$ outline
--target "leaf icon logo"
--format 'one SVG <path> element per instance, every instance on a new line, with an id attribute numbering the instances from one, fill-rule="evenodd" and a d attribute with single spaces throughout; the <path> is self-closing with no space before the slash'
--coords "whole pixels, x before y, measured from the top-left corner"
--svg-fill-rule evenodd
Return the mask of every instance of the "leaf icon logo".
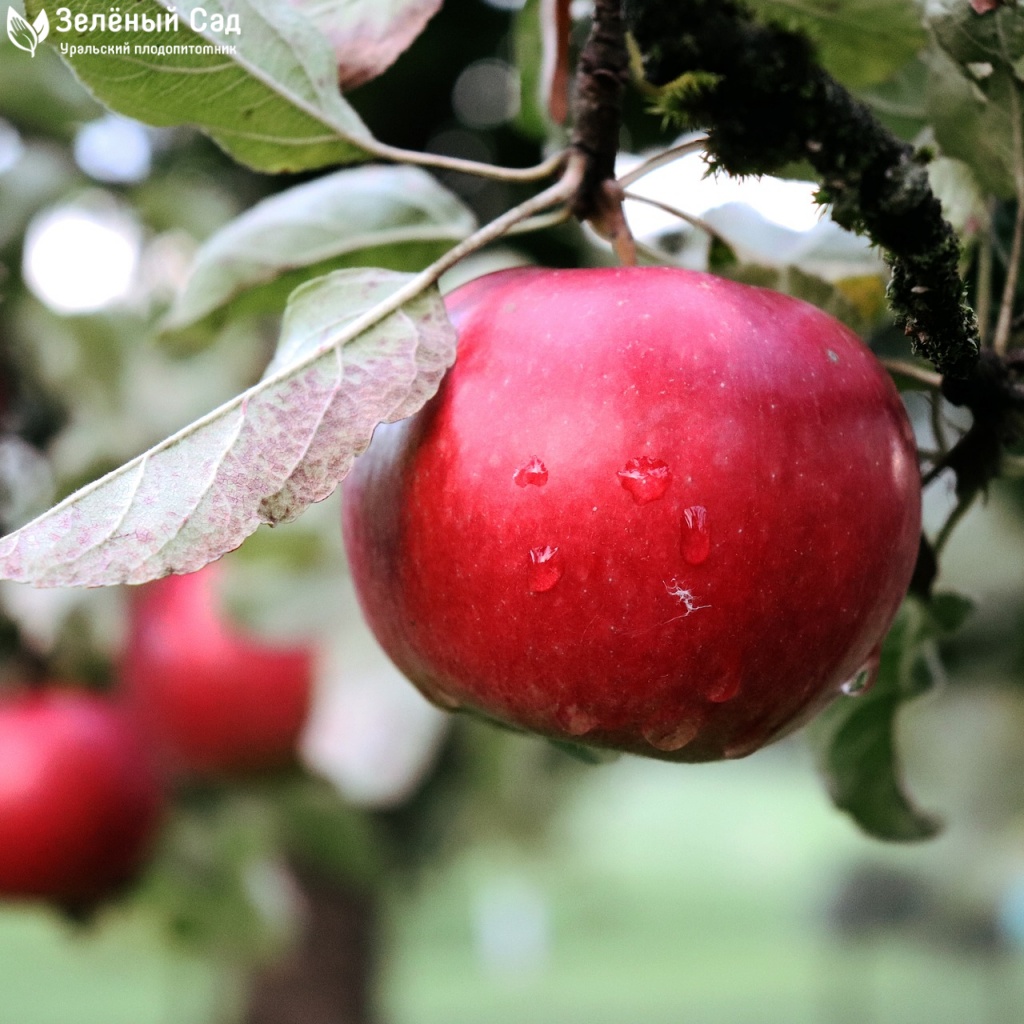
<path id="1" fill-rule="evenodd" d="M 7 30 L 9 38 L 14 45 L 34 56 L 37 46 L 48 36 L 50 28 L 48 17 L 45 10 L 41 10 L 34 23 L 30 23 L 17 11 L 9 6 L 7 17 Z"/>

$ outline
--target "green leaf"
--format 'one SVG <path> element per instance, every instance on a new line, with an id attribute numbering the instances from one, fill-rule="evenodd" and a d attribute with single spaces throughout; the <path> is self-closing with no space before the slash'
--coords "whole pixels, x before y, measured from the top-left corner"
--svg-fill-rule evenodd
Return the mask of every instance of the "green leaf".
<path id="1" fill-rule="evenodd" d="M 950 592 L 934 593 L 928 605 L 928 610 L 936 635 L 939 636 L 952 634 L 959 630 L 973 612 L 975 607 L 974 601 L 964 596 Z"/>
<path id="2" fill-rule="evenodd" d="M 856 696 L 839 698 L 808 728 L 831 798 L 838 808 L 848 813 L 865 832 L 878 838 L 893 841 L 915 841 L 933 837 L 941 826 L 936 818 L 918 809 L 903 788 L 896 747 L 896 716 L 904 703 L 926 691 L 932 684 L 932 651 L 929 643 L 950 624 L 957 621 L 963 609 L 962 598 L 940 599 L 936 613 L 916 599 L 907 598 L 883 645 L 874 687 Z"/>
<path id="3" fill-rule="evenodd" d="M 202 319 L 243 292 L 267 284 L 296 269 L 321 266 L 327 262 L 368 249 L 428 242 L 455 242 L 467 236 L 476 227 L 472 211 L 427 173 L 417 168 L 375 166 L 341 171 L 276 194 L 256 205 L 207 240 L 196 255 L 189 282 L 169 314 L 167 327 L 174 330 Z"/>
<path id="4" fill-rule="evenodd" d="M 288 6 L 267 0 L 180 0 L 142 0 L 131 5 L 131 14 L 153 20 L 178 10 L 178 28 L 172 31 L 93 31 L 61 37 L 57 21 L 50 39 L 87 51 L 69 53 L 68 61 L 91 92 L 109 108 L 156 126 L 191 124 L 205 132 L 238 161 L 265 172 L 297 171 L 366 159 L 375 144 L 367 129 L 337 90 L 334 59 L 326 42 L 312 24 Z M 216 15 L 238 15 L 241 33 L 220 36 L 208 28 L 198 32 L 190 27 L 189 13 L 200 7 L 206 10 L 208 26 Z M 106 0 L 83 0 L 74 9 L 77 16 L 109 15 Z M 28 0 L 30 14 L 43 10 L 40 0 Z M 202 47 L 233 48 L 233 52 L 200 52 Z M 129 53 L 113 52 L 128 45 Z"/>
<path id="5" fill-rule="evenodd" d="M 1013 113 L 1015 104 L 1010 90 L 1019 92 L 1019 84 L 1007 69 L 993 69 L 982 82 L 972 79 L 954 60 L 937 49 L 928 53 L 929 70 L 928 97 L 929 116 L 937 139 L 945 155 L 961 160 L 969 166 L 985 191 L 1002 198 L 1014 196 L 1014 142 Z M 1024 110 L 1024 102 L 1016 102 L 1017 109 Z M 1024 131 L 1024 115 L 1019 115 Z"/>
<path id="6" fill-rule="evenodd" d="M 350 0 L 288 0 L 291 5 L 304 13 L 324 35 L 331 45 L 336 57 L 339 84 L 343 90 L 354 88 L 378 76 L 396 60 L 420 34 L 441 5 L 442 0 L 364 0 L 355 3 Z"/>
<path id="7" fill-rule="evenodd" d="M 407 275 L 371 270 L 337 272 L 299 288 L 288 305 L 276 356 L 262 381 L 154 448 L 68 498 L 21 529 L 0 539 L 0 576 L 46 586 L 101 586 L 196 570 L 239 544 L 263 523 L 274 524 L 296 518 L 309 504 L 327 498 L 368 443 L 377 423 L 410 416 L 434 394 L 455 353 L 455 334 L 436 288 L 415 291 L 416 282 Z M 405 286 L 412 296 L 386 316 Z"/>
<path id="8" fill-rule="evenodd" d="M 883 81 L 857 90 L 858 98 L 867 103 L 875 115 L 885 126 L 905 140 L 913 141 L 927 124 L 927 110 L 925 95 L 928 72 L 927 64 L 918 57 L 905 64 L 895 75 Z"/>
<path id="9" fill-rule="evenodd" d="M 928 173 L 932 191 L 941 202 L 944 216 L 960 234 L 976 231 L 976 225 L 985 223 L 987 216 L 986 197 L 974 172 L 964 161 L 940 155 L 928 163 Z"/>
<path id="10" fill-rule="evenodd" d="M 828 778 L 830 794 L 836 806 L 850 814 L 864 831 L 877 838 L 893 841 L 917 841 L 933 837 L 941 827 L 937 819 L 917 809 L 904 792 L 900 781 L 895 749 L 894 724 L 899 701 L 891 697 L 871 701 L 853 710 L 836 731 L 824 767 Z"/>
<path id="11" fill-rule="evenodd" d="M 750 0 L 750 6 L 762 16 L 806 31 L 817 44 L 822 63 L 836 77 L 851 87 L 860 87 L 883 81 L 913 57 L 926 41 L 915 0 L 843 0 L 842 4 L 831 0 Z"/>
<path id="12" fill-rule="evenodd" d="M 989 62 L 1009 69 L 1024 57 L 1024 11 L 1016 4 L 1006 6 L 983 16 L 978 15 L 967 2 L 960 0 L 927 0 L 925 11 L 926 23 L 939 45 L 956 61 L 964 66 Z"/>
<path id="13" fill-rule="evenodd" d="M 928 55 L 929 70 L 928 106 L 936 137 L 944 152 L 969 164 L 984 189 L 1004 199 L 1014 196 L 1014 136 L 1024 128 L 1024 10 L 1016 4 L 1004 6 L 983 16 L 976 14 L 969 3 L 958 0 L 928 0 L 925 19 L 937 45 Z"/>

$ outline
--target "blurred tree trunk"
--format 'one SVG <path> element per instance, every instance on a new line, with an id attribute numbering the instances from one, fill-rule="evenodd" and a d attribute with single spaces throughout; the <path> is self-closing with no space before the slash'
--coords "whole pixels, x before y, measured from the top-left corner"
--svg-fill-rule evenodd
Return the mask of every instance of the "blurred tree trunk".
<path id="1" fill-rule="evenodd" d="M 294 874 L 308 907 L 304 928 L 298 942 L 286 957 L 262 971 L 253 982 L 245 1024 L 377 1024 L 378 1020 L 373 1004 L 376 959 L 377 921 L 375 900 L 372 891 L 342 888 L 337 881 L 297 868 Z"/>

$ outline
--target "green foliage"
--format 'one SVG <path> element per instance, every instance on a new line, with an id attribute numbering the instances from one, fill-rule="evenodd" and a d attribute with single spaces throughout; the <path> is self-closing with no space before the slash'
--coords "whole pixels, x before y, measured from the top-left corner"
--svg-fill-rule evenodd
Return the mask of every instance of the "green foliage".
<path id="1" fill-rule="evenodd" d="M 113 110 L 157 126 L 191 124 L 203 130 L 236 159 L 249 166 L 267 172 L 296 171 L 365 159 L 369 133 L 355 112 L 336 91 L 334 57 L 319 31 L 288 6 L 264 0 L 247 0 L 239 4 L 190 2 L 178 4 L 179 26 L 173 33 L 88 31 L 84 40 L 75 35 L 66 41 L 87 51 L 68 57 L 77 74 L 97 99 Z M 239 16 L 242 33 L 223 37 L 189 28 L 189 13 L 201 6 L 211 15 L 228 11 Z M 98 49 L 125 46 L 186 47 L 185 53 L 146 53 L 143 58 Z M 132 13 L 153 20 L 166 14 L 166 7 L 154 0 L 132 5 Z M 102 0 L 84 0 L 75 7 L 75 15 L 107 15 L 110 6 Z M 234 46 L 236 53 L 202 53 L 187 48 L 205 45 Z M 26 7 L 33 17 L 44 8 L 37 0 L 30 0 Z M 272 134 L 261 128 L 273 124 Z"/>
<path id="2" fill-rule="evenodd" d="M 281 950 L 296 924 L 296 908 L 292 905 L 280 851 L 276 808 L 256 793 L 215 788 L 196 789 L 179 797 L 173 818 L 166 827 L 158 857 L 139 890 L 139 900 L 165 922 L 170 934 L 186 948 L 213 950 L 235 961 L 263 959 Z"/>
<path id="3" fill-rule="evenodd" d="M 830 0 L 746 0 L 759 16 L 805 31 L 814 42 L 823 66 L 840 81 L 854 89 L 882 83 L 912 60 L 925 42 L 918 6 L 913 0 L 844 0 L 840 5 Z"/>
<path id="4" fill-rule="evenodd" d="M 423 264 L 425 254 L 437 255 L 473 230 L 476 221 L 466 206 L 425 172 L 412 167 L 372 167 L 344 170 L 276 194 L 253 207 L 207 240 L 193 261 L 189 282 L 174 304 L 166 326 L 174 330 L 204 318 L 239 295 L 288 279 L 261 303 L 264 308 L 280 307 L 289 292 L 305 279 L 321 276 L 347 260 L 349 266 L 386 265 L 400 261 L 407 247 L 420 245 L 411 262 Z"/>
<path id="5" fill-rule="evenodd" d="M 1024 126 L 1024 14 L 1017 5 L 1009 5 L 980 17 L 967 5 L 948 0 L 930 0 L 926 6 L 927 23 L 938 46 L 929 51 L 928 109 L 937 137 L 945 152 L 969 162 L 987 190 L 1003 198 L 1015 195 L 1014 180 Z"/>
<path id="6" fill-rule="evenodd" d="M 971 612 L 972 603 L 956 594 L 938 594 L 928 603 L 908 597 L 882 648 L 876 682 L 867 692 L 837 699 L 808 729 L 818 755 L 819 763 L 835 806 L 849 814 L 865 832 L 884 840 L 905 841 L 926 839 L 935 835 L 940 825 L 934 817 L 916 808 L 902 786 L 897 751 L 897 716 L 903 705 L 925 693 L 935 684 L 936 639 L 954 633 Z"/>

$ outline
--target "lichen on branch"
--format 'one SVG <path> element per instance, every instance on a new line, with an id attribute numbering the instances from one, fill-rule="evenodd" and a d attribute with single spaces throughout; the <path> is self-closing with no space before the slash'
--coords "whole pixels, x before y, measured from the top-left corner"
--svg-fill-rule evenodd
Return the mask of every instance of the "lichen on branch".
<path id="1" fill-rule="evenodd" d="M 965 377 L 976 362 L 979 350 L 977 322 L 958 271 L 960 244 L 930 186 L 922 157 L 878 123 L 872 112 L 818 65 L 810 41 L 799 32 L 757 21 L 739 0 L 680 0 L 672 5 L 655 0 L 623 0 L 627 23 L 642 55 L 645 78 L 660 89 L 660 112 L 682 125 L 708 130 L 707 148 L 712 164 L 734 175 L 770 173 L 795 162 L 808 161 L 819 175 L 821 200 L 831 205 L 834 219 L 844 227 L 865 234 L 886 250 L 892 273 L 888 296 L 898 322 L 912 341 L 915 352 L 929 359 L 944 376 Z"/>

